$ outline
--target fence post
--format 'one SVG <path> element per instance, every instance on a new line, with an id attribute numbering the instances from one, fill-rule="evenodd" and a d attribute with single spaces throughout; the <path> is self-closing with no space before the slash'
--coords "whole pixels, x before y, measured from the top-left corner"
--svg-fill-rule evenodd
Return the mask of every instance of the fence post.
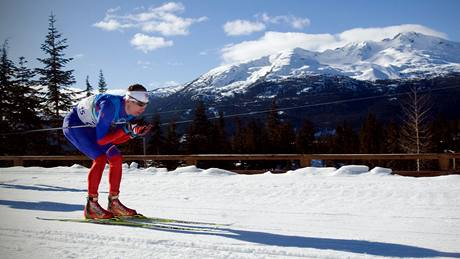
<path id="1" fill-rule="evenodd" d="M 300 159 L 300 166 L 303 167 L 307 167 L 311 166 L 311 159 L 304 156 L 303 155 Z"/>
<path id="2" fill-rule="evenodd" d="M 186 159 L 185 161 L 187 165 L 191 166 L 192 165 L 197 165 L 197 160 L 193 159 Z"/>
<path id="3" fill-rule="evenodd" d="M 19 158 L 15 158 L 13 161 L 13 166 L 23 166 L 23 159 Z"/>
<path id="4" fill-rule="evenodd" d="M 439 166 L 442 171 L 445 171 L 449 170 L 449 166 L 450 162 L 449 160 L 449 156 L 445 154 L 441 154 L 438 160 L 439 162 Z"/>

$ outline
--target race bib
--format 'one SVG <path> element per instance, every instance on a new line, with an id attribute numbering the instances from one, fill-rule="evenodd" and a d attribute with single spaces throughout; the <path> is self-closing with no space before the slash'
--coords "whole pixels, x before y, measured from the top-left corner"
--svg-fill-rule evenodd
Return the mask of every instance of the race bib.
<path id="1" fill-rule="evenodd" d="M 97 119 L 94 108 L 96 95 L 92 95 L 92 96 L 87 97 L 78 102 L 77 107 L 77 111 L 79 119 L 85 124 L 87 125 L 91 125 L 95 126 L 97 122 Z"/>

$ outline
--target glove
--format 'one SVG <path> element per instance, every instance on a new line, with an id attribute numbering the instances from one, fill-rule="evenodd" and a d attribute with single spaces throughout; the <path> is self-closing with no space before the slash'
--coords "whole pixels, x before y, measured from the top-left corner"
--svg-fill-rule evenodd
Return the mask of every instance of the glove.
<path id="1" fill-rule="evenodd" d="M 147 125 L 133 125 L 132 130 L 132 131 L 136 136 L 137 137 L 142 137 L 144 136 L 151 130 L 152 126 L 153 125 L 149 124 Z"/>
<path id="2" fill-rule="evenodd" d="M 138 120 L 136 124 L 127 123 L 123 128 L 124 132 L 129 135 L 131 139 L 138 137 L 142 137 L 146 135 L 151 129 L 153 125 L 152 124 L 144 123 Z"/>

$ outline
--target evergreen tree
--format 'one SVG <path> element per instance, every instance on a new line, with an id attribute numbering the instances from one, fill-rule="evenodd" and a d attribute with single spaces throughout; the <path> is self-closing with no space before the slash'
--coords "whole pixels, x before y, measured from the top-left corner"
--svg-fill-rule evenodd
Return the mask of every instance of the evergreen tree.
<path id="1" fill-rule="evenodd" d="M 357 135 L 352 128 L 348 123 L 344 121 L 344 122 L 336 127 L 335 135 L 332 140 L 332 148 L 331 153 L 343 154 L 347 154 L 356 153 L 359 147 L 359 140 Z"/>
<path id="2" fill-rule="evenodd" d="M 400 127 L 395 121 L 391 121 L 386 124 L 384 128 L 384 132 L 383 145 L 384 153 L 403 153 L 400 145 Z M 395 169 L 398 168 L 405 168 L 407 164 L 407 161 L 399 160 L 388 160 L 383 163 L 387 167 Z"/>
<path id="3" fill-rule="evenodd" d="M 296 138 L 297 152 L 305 154 L 310 153 L 314 153 L 315 130 L 314 126 L 312 122 L 308 120 L 305 120 L 302 125 L 301 129 L 298 132 Z"/>
<path id="4" fill-rule="evenodd" d="M 430 126 L 432 134 L 432 140 L 433 146 L 431 151 L 438 153 L 457 151 L 457 153 L 460 149 L 460 120 L 450 120 L 446 119 L 443 115 L 438 115 L 434 121 L 432 122 Z"/>
<path id="5" fill-rule="evenodd" d="M 223 112 L 219 112 L 219 116 L 218 120 L 216 120 L 215 124 L 214 122 L 211 128 L 211 139 L 212 147 L 211 145 L 212 150 L 209 150 L 213 153 L 227 153 L 229 150 L 229 142 L 228 142 L 226 133 L 225 128 L 225 121 Z"/>
<path id="6" fill-rule="evenodd" d="M 11 125 L 15 131 L 21 131 L 39 128 L 42 127 L 42 122 L 38 112 L 42 109 L 42 100 L 39 95 L 38 91 L 33 88 L 35 83 L 33 79 L 35 72 L 27 67 L 27 62 L 24 57 L 20 57 L 16 73 L 16 78 L 13 90 L 11 101 L 13 105 L 13 111 L 10 115 L 12 119 Z M 43 133 L 30 133 L 32 134 L 18 135 L 11 136 L 11 140 L 15 143 L 17 148 L 16 153 L 19 154 L 32 154 L 35 152 L 41 153 L 40 152 L 46 144 L 46 140 Z"/>
<path id="7" fill-rule="evenodd" d="M 169 125 L 166 136 L 164 153 L 167 154 L 178 154 L 180 151 L 180 145 L 179 138 L 177 134 L 177 126 L 175 121 L 172 121 Z"/>
<path id="8" fill-rule="evenodd" d="M 244 139 L 243 134 L 244 130 L 243 128 L 243 124 L 240 118 L 236 116 L 235 121 L 235 133 L 232 139 L 232 151 L 235 153 L 240 154 L 244 153 Z"/>
<path id="9" fill-rule="evenodd" d="M 8 41 L 5 40 L 0 51 L 1 56 L 0 59 L 0 117 L 1 125 L 0 130 L 7 132 L 11 130 L 10 120 L 9 116 L 14 108 L 13 107 L 11 101 L 14 86 L 15 82 L 15 75 L 16 67 L 13 62 L 9 59 L 8 54 Z"/>
<path id="10" fill-rule="evenodd" d="M 266 153 L 266 148 L 267 144 L 265 143 L 266 139 L 266 135 L 264 132 L 263 126 L 257 120 L 253 119 L 248 124 L 243 130 L 243 148 L 242 152 L 246 154 L 257 153 Z"/>
<path id="11" fill-rule="evenodd" d="M 369 113 L 361 129 L 360 134 L 360 153 L 371 154 L 381 153 L 382 149 L 383 130 L 381 126 L 378 122 L 375 116 L 371 113 Z"/>
<path id="12" fill-rule="evenodd" d="M 93 86 L 90 84 L 89 80 L 89 76 L 87 76 L 86 79 L 86 91 L 85 89 L 86 95 L 87 97 L 92 95 L 92 91 L 94 90 Z"/>
<path id="13" fill-rule="evenodd" d="M 280 142 L 277 147 L 276 150 L 277 153 L 283 153 L 285 154 L 294 153 L 296 145 L 295 143 L 296 137 L 295 138 L 295 133 L 292 126 L 289 122 L 284 122 L 286 123 L 281 124 L 280 128 L 279 128 Z"/>
<path id="14" fill-rule="evenodd" d="M 201 101 L 199 101 L 196 107 L 195 111 L 194 118 L 187 132 L 187 151 L 190 153 L 209 153 L 210 148 L 211 144 L 209 136 L 211 132 L 211 125 L 206 114 L 206 109 L 204 103 Z"/>
<path id="15" fill-rule="evenodd" d="M 13 126 L 16 130 L 27 130 L 39 126 L 41 123 L 38 113 L 42 106 L 42 100 L 39 96 L 38 91 L 33 88 L 34 83 L 33 78 L 36 74 L 26 66 L 27 62 L 24 57 L 19 57 L 19 65 L 16 72 L 16 77 L 11 100 L 14 106 L 12 115 L 14 115 Z"/>
<path id="16" fill-rule="evenodd" d="M 270 112 L 268 116 L 266 126 L 268 153 L 278 153 L 278 150 L 280 145 L 283 140 L 280 134 L 281 121 L 280 120 L 278 113 L 277 107 L 276 100 L 273 100 L 271 107 Z"/>
<path id="17" fill-rule="evenodd" d="M 147 152 L 149 154 L 159 155 L 163 148 L 164 144 L 164 142 L 161 129 L 160 120 L 160 116 L 159 114 L 155 114 L 153 118 L 152 124 L 153 126 L 150 132 L 150 138 L 148 143 Z"/>
<path id="18" fill-rule="evenodd" d="M 103 72 L 101 69 L 99 73 L 99 78 L 98 87 L 99 93 L 104 93 L 108 90 L 107 85 L 105 81 L 104 74 L 103 76 Z"/>
<path id="19" fill-rule="evenodd" d="M 177 133 L 177 126 L 175 121 L 171 121 L 168 126 L 166 136 L 164 140 L 163 147 L 161 151 L 162 154 L 181 154 L 180 142 L 179 137 Z M 179 165 L 179 161 L 164 161 L 163 164 L 164 165 L 169 169 L 174 169 L 178 167 Z"/>
<path id="20" fill-rule="evenodd" d="M 0 133 L 11 132 L 13 131 L 12 123 L 10 115 L 14 108 L 11 102 L 11 99 L 14 85 L 15 75 L 16 68 L 14 64 L 8 57 L 8 42 L 4 41 L 1 49 L 0 56 Z M 11 140 L 8 136 L 0 135 L 0 154 L 8 155 L 11 151 Z"/>
<path id="21" fill-rule="evenodd" d="M 400 128 L 396 122 L 392 121 L 391 121 L 389 122 L 388 122 L 384 130 L 384 147 L 385 153 L 398 153 L 402 152 L 400 144 Z"/>
<path id="22" fill-rule="evenodd" d="M 47 86 L 48 89 L 45 95 L 45 106 L 44 113 L 54 119 L 58 120 L 61 118 L 60 111 L 68 111 L 72 106 L 75 93 L 67 87 L 75 83 L 73 74 L 73 70 L 64 70 L 65 65 L 70 62 L 73 58 L 65 58 L 63 52 L 69 46 L 66 44 L 67 39 L 63 38 L 55 26 L 55 17 L 52 13 L 49 18 L 49 22 L 48 33 L 45 42 L 40 46 L 47 56 L 48 57 L 38 59 L 44 66 L 44 68 L 37 68 L 36 71 L 40 76 L 38 83 L 43 86 Z"/>

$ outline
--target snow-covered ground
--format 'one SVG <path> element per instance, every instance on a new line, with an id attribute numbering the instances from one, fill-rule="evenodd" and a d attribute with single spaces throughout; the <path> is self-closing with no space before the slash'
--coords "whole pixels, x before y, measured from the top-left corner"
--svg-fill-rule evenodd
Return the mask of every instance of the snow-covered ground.
<path id="1" fill-rule="evenodd" d="M 337 170 L 333 168 L 306 168 L 284 174 L 238 175 L 219 169 L 200 170 L 194 167 L 187 167 L 168 172 L 163 169 L 136 169 L 124 167 L 121 201 L 148 216 L 168 217 L 189 220 L 234 223 L 223 228 L 221 233 L 198 233 L 183 231 L 165 231 L 118 226 L 44 221 L 35 217 L 80 218 L 85 200 L 87 168 L 79 166 L 50 168 L 30 167 L 0 168 L 0 258 L 354 258 L 397 257 L 410 258 L 449 257 L 460 258 L 460 176 L 456 175 L 428 178 L 413 178 L 389 175 L 389 170 L 379 168 L 371 170 L 362 166 L 349 166 Z M 106 171 L 100 187 L 102 203 L 105 207 L 108 186 Z"/>

